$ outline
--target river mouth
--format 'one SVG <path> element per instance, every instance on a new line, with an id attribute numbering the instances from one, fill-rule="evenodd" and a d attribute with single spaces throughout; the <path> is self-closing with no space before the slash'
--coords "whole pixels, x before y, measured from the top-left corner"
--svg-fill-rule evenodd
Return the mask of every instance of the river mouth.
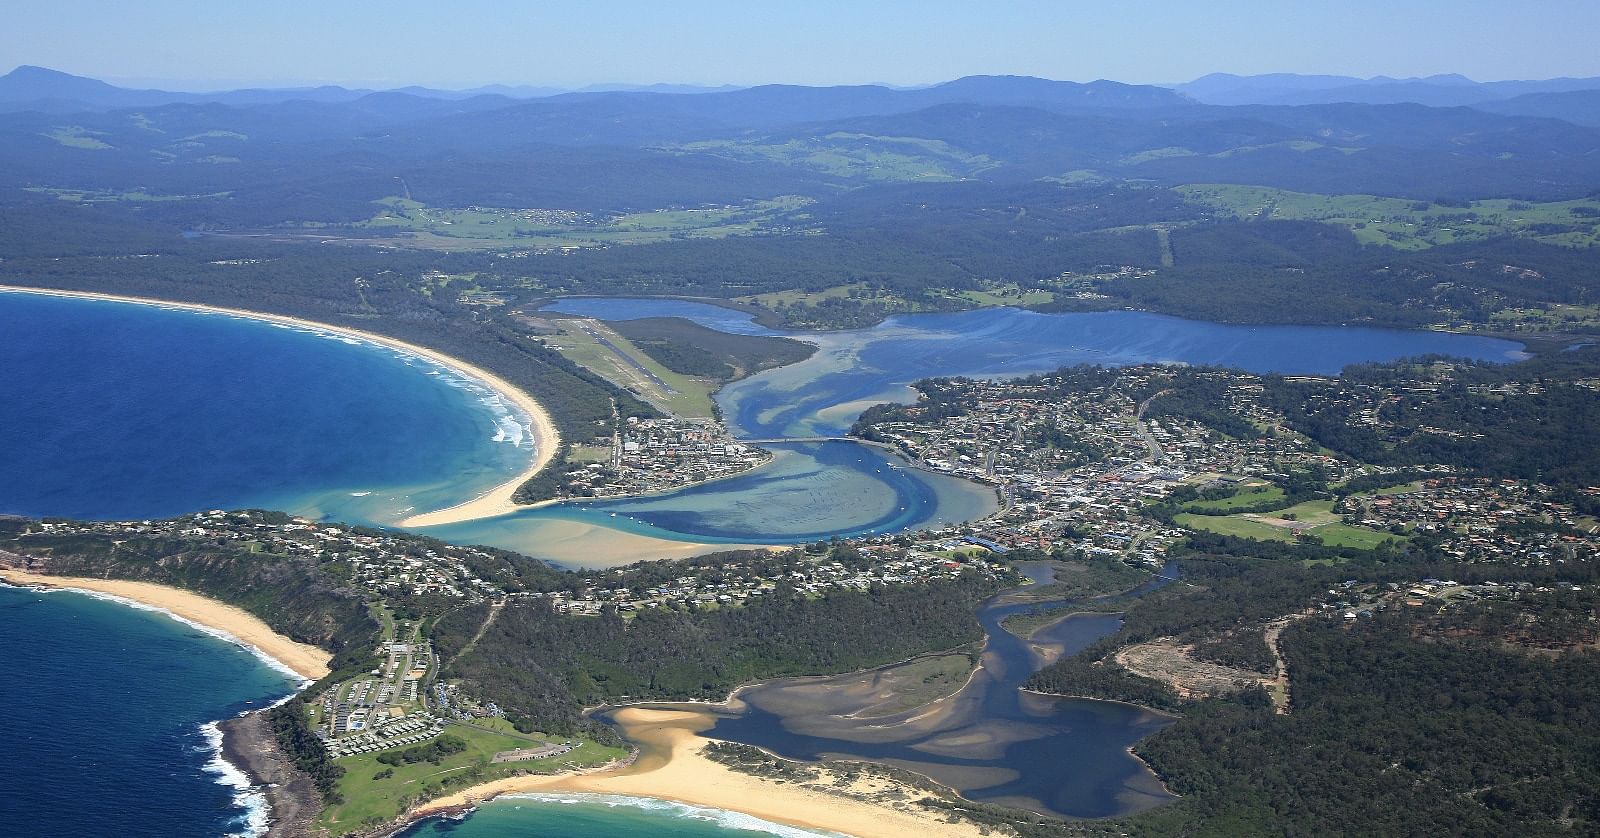
<path id="1" fill-rule="evenodd" d="M 1495 338 L 1353 327 L 1242 326 L 1208 323 L 1137 312 L 1047 315 L 1012 308 L 897 316 L 869 329 L 823 333 L 782 332 L 757 325 L 748 313 L 675 298 L 582 298 L 559 299 L 542 310 L 612 321 L 675 316 L 727 333 L 791 337 L 818 345 L 818 351 L 805 360 L 731 383 L 715 396 L 732 435 L 745 440 L 800 439 L 828 440 L 766 445 L 778 454 L 774 461 L 742 475 L 652 497 L 563 503 L 479 522 L 423 530 L 451 541 L 489 544 L 576 566 L 594 567 L 733 547 L 794 544 L 835 537 L 860 537 L 927 529 L 984 518 L 997 502 L 991 487 L 914 468 L 891 454 L 844 437 L 861 411 L 878 402 L 915 400 L 910 382 L 934 376 L 1015 377 L 1082 363 L 1118 366 L 1142 363 L 1217 364 L 1258 372 L 1335 374 L 1347 364 L 1434 353 L 1505 362 L 1520 357 L 1521 344 Z"/>
<path id="2" fill-rule="evenodd" d="M 695 714 L 695 730 L 703 737 L 757 747 L 783 758 L 806 761 L 851 760 L 883 764 L 915 772 L 975 802 L 1001 805 L 1059 818 L 1102 818 L 1141 812 L 1175 799 L 1129 748 L 1174 721 L 1170 716 L 1125 703 L 1050 696 L 1020 690 L 1032 672 L 1119 630 L 1122 618 L 1116 613 L 1078 612 L 1046 626 L 1025 641 L 1000 625 L 1008 616 L 1069 607 L 1074 601 L 1013 602 L 1009 596 L 1024 588 L 1000 593 L 980 605 L 977 615 L 986 635 L 978 666 L 953 691 L 932 701 L 907 706 L 893 702 L 896 690 L 916 690 L 901 673 L 922 677 L 932 656 L 845 675 L 777 679 L 742 688 L 726 704 L 656 703 L 638 706 Z M 1177 571 L 1171 563 L 1153 579 L 1121 597 L 1136 597 L 1171 582 Z M 1040 583 L 1054 579 L 1048 562 L 1019 563 L 1019 570 Z"/>

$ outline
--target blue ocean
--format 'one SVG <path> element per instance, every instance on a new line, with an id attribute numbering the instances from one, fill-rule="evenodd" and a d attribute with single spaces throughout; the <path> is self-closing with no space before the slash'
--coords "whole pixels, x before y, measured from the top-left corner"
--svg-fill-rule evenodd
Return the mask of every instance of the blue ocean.
<path id="1" fill-rule="evenodd" d="M 453 505 L 518 473 L 534 452 L 524 422 L 492 393 L 428 361 L 349 338 L 240 318 L 145 306 L 0 292 L 0 513 L 109 519 L 157 517 L 210 508 L 260 507 L 378 525 L 415 511 Z M 75 594 L 0 588 L 0 632 L 7 638 L 8 740 L 0 765 L 0 836 L 212 836 L 254 833 L 262 816 L 252 796 L 218 760 L 205 724 L 286 696 L 292 682 L 242 649 L 161 615 Z M 1024 373 L 1078 361 L 1229 363 L 1255 369 L 1330 372 L 1347 363 L 1434 351 L 1502 361 L 1515 356 L 1517 344 L 1459 336 L 1367 330 L 1222 327 L 1144 315 L 1052 316 L 1002 310 L 893 320 L 873 331 L 828 335 L 814 360 L 742 381 L 719 396 L 737 431 L 750 436 L 835 435 L 868 401 L 905 396 L 905 383 L 927 375 Z M 553 508 L 435 530 L 453 540 L 495 543 L 537 551 L 543 520 L 563 517 L 654 534 L 721 541 L 901 529 L 978 509 L 972 489 L 902 469 L 885 455 L 846 441 L 780 445 L 775 463 L 749 475 L 660 497 Z M 465 821 L 429 821 L 411 834 L 490 838 L 517 836 L 705 836 L 786 829 L 722 813 L 643 801 L 534 798 L 493 803 Z M 767 333 L 742 315 L 699 304 L 655 301 L 569 301 L 565 308 L 611 317 L 681 314 L 729 331 Z"/>
<path id="2" fill-rule="evenodd" d="M 382 524 L 412 507 L 448 506 L 519 473 L 533 453 L 525 425 L 489 392 L 425 361 L 362 342 L 247 319 L 131 304 L 0 293 L 0 476 L 0 513 L 111 519 L 155 517 L 215 507 L 255 506 Z M 210 838 L 259 834 L 265 822 L 264 800 L 217 755 L 218 735 L 209 723 L 273 703 L 293 691 L 295 680 L 235 645 L 159 613 L 91 595 L 0 586 L 0 634 L 6 642 L 7 744 L 0 757 L 0 838 L 115 835 L 131 838 Z M 418 835 L 460 828 L 462 836 L 716 836 L 756 831 L 799 832 L 734 814 L 644 801 L 527 802 L 490 806 L 468 823 L 432 822 L 418 826 Z"/>
<path id="3" fill-rule="evenodd" d="M 249 319 L 117 302 L 0 292 L 0 361 L 6 398 L 0 398 L 0 513 L 106 519 L 132 519 L 175 515 L 204 509 L 256 507 L 376 523 L 394 520 L 406 510 L 449 506 L 520 473 L 533 454 L 531 433 L 493 392 L 420 358 L 350 338 Z"/>
<path id="4" fill-rule="evenodd" d="M 7 693 L 6 744 L 0 763 L 0 835 L 4 838 L 210 838 L 259 835 L 266 823 L 265 799 L 217 755 L 221 738 L 210 723 L 274 703 L 292 693 L 297 681 L 239 646 L 161 613 L 88 594 L 0 586 L 0 636 L 7 638 L 5 661 Z M 588 795 L 534 796 L 491 803 L 465 821 L 437 819 L 418 824 L 407 835 L 461 838 L 713 838 L 756 833 L 801 837 L 816 834 L 733 813 L 644 799 Z"/>
<path id="5" fill-rule="evenodd" d="M 297 681 L 233 644 L 162 614 L 74 592 L 43 592 L 0 585 L 0 632 L 6 639 L 6 743 L 0 765 L 0 835 L 75 838 L 98 835 L 158 838 L 201 838 L 254 834 L 265 818 L 264 799 L 249 792 L 246 779 L 217 758 L 219 736 L 205 724 L 273 703 L 291 693 Z"/>

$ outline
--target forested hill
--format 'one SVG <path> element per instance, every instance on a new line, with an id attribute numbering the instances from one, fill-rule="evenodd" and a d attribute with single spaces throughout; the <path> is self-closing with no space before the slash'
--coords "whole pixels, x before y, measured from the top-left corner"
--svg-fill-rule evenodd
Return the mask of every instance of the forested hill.
<path id="1" fill-rule="evenodd" d="M 1590 345 L 1509 365 L 1484 364 L 1437 358 L 1352 367 L 1337 379 L 1315 380 L 1268 377 L 1267 396 L 1287 417 L 1290 425 L 1328 448 L 1365 462 L 1397 466 L 1444 463 L 1492 477 L 1536 480 L 1560 486 L 1581 509 L 1594 512 L 1600 505 L 1592 490 L 1600 481 L 1600 349 Z M 1358 415 L 1371 409 L 1371 421 L 1361 421 Z"/>
<path id="2" fill-rule="evenodd" d="M 546 398 L 570 439 L 605 433 L 612 398 L 627 412 L 646 408 L 531 344 L 492 302 L 524 303 L 564 294 L 687 295 L 737 299 L 794 328 L 864 326 L 896 313 L 1015 303 L 1049 311 L 1134 308 L 1229 322 L 1342 323 L 1564 333 L 1600 332 L 1596 261 L 1600 243 L 1600 132 L 1574 107 L 1570 118 L 1402 102 L 1283 103 L 1248 96 L 1229 105 L 1210 95 L 1232 84 L 1253 90 L 1285 80 L 1214 79 L 1195 96 L 1151 86 L 979 75 L 925 88 L 770 86 L 699 93 L 503 91 L 246 91 L 195 97 L 125 89 L 28 67 L 0 82 L 0 280 L 250 306 L 369 327 L 463 354 Z M 1591 88 L 1527 87 L 1579 98 Z"/>
<path id="3" fill-rule="evenodd" d="M 243 545 L 163 537 L 131 538 L 83 534 L 61 535 L 23 534 L 29 523 L 19 519 L 0 519 L 0 551 L 8 552 L 7 563 L 54 575 L 122 579 L 165 585 L 192 591 L 243 609 L 291 639 L 333 652 L 332 669 L 366 668 L 373 655 L 380 627 L 368 611 L 366 594 L 330 574 L 315 561 L 249 550 Z M 261 515 L 286 519 L 276 512 Z"/>
<path id="4" fill-rule="evenodd" d="M 684 613 L 661 610 L 643 611 L 627 625 L 613 610 L 596 619 L 561 616 L 541 601 L 506 607 L 471 650 L 452 661 L 446 673 L 511 711 L 522 723 L 541 730 L 568 730 L 581 724 L 581 707 L 624 700 L 719 700 L 741 684 L 776 676 L 835 673 L 890 663 L 926 652 L 951 649 L 983 638 L 974 614 L 977 603 L 996 588 L 974 579 L 855 591 L 838 591 L 811 599 L 785 586 L 744 606 Z M 442 655 L 458 651 L 485 621 L 486 607 L 451 612 L 435 629 Z"/>

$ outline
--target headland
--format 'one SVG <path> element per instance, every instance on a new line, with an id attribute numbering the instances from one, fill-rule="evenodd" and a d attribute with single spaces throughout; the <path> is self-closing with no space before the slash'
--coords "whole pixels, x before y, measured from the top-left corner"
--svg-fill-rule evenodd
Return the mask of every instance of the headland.
<path id="1" fill-rule="evenodd" d="M 318 647 L 295 641 L 276 632 L 261 619 L 241 609 L 186 590 L 145 582 L 110 579 L 54 576 L 0 566 L 0 579 L 7 584 L 79 591 L 114 598 L 128 604 L 159 610 L 237 644 L 306 681 L 314 681 L 328 674 L 331 654 Z"/>

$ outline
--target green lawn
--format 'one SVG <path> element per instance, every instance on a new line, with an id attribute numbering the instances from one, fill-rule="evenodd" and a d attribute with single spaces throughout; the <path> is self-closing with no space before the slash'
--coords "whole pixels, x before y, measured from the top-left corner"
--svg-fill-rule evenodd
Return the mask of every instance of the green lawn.
<path id="1" fill-rule="evenodd" d="M 1340 516 L 1332 512 L 1334 501 L 1330 500 L 1313 500 L 1300 503 L 1268 514 L 1273 517 L 1299 521 L 1314 526 L 1337 522 Z"/>
<path id="2" fill-rule="evenodd" d="M 393 819 L 415 803 L 436 797 L 448 790 L 520 773 L 554 773 L 571 768 L 598 765 L 625 755 L 622 749 L 601 746 L 585 739 L 576 750 L 553 758 L 496 764 L 490 763 L 495 753 L 538 746 L 545 739 L 492 733 L 456 724 L 447 728 L 445 733 L 467 742 L 466 751 L 446 757 L 438 764 L 423 762 L 390 766 L 378 762 L 376 753 L 342 758 L 336 763 L 347 770 L 337 786 L 345 802 L 325 808 L 317 822 L 337 835 Z M 380 780 L 374 777 L 392 767 L 393 775 Z M 502 720 L 485 720 L 498 723 L 486 726 L 506 726 Z"/>
<path id="3" fill-rule="evenodd" d="M 570 462 L 581 464 L 594 463 L 609 463 L 612 456 L 612 448 L 608 445 L 588 445 L 574 444 L 568 448 L 568 458 Z"/>
<path id="4" fill-rule="evenodd" d="M 1230 497 L 1218 500 L 1196 500 L 1187 502 L 1182 506 L 1186 510 L 1205 514 L 1218 513 L 1224 514 L 1233 510 L 1258 504 L 1284 500 L 1286 496 L 1284 490 L 1274 485 L 1263 483 L 1245 484 L 1240 490 Z"/>
<path id="5" fill-rule="evenodd" d="M 1288 529 L 1270 526 L 1250 519 L 1234 516 L 1213 516 L 1182 513 L 1174 516 L 1174 521 L 1181 526 L 1186 528 L 1211 532 L 1222 535 L 1266 541 L 1291 542 L 1295 540 Z"/>
<path id="6" fill-rule="evenodd" d="M 1392 534 L 1339 523 L 1335 523 L 1314 528 L 1311 533 L 1321 539 L 1326 545 L 1336 547 L 1351 547 L 1364 550 L 1372 549 L 1387 541 L 1406 541 L 1405 537 Z"/>
<path id="7" fill-rule="evenodd" d="M 1329 500 L 1306 501 L 1268 515 L 1275 517 L 1295 515 L 1294 520 L 1307 525 L 1305 532 L 1320 539 L 1327 546 L 1370 550 L 1389 540 L 1404 541 L 1404 537 L 1341 523 L 1340 516 L 1332 511 L 1333 501 Z M 1211 532 L 1223 535 L 1265 541 L 1292 542 L 1294 537 L 1290 529 L 1239 515 L 1226 516 L 1183 513 L 1174 517 L 1175 522 L 1186 528 Z"/>

